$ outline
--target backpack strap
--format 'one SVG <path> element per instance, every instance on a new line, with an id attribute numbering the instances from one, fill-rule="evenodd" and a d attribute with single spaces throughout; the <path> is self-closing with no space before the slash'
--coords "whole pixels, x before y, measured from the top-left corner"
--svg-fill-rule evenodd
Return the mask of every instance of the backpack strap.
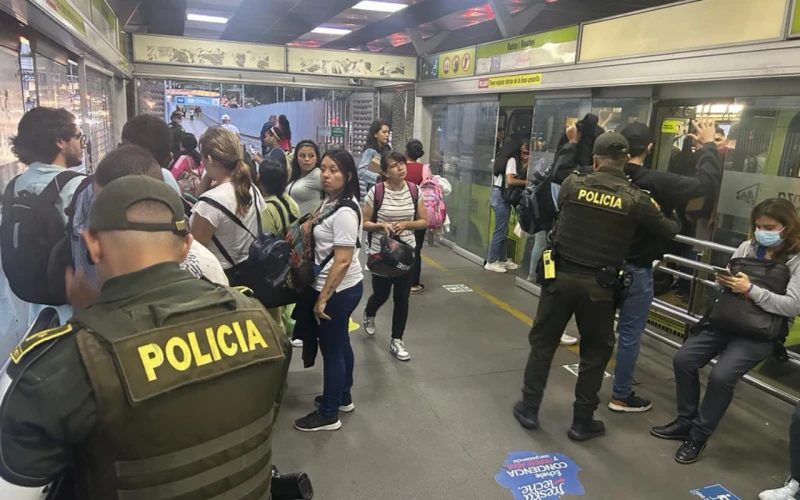
<path id="1" fill-rule="evenodd" d="M 231 220 L 250 234 L 254 240 L 258 238 L 245 225 L 240 219 L 224 206 L 215 200 L 207 197 L 199 197 L 198 203 L 202 201 L 205 202 L 218 209 Z M 217 235 L 212 236 L 212 241 L 225 259 L 233 266 L 236 265 L 231 256 L 224 247 L 216 236 Z M 257 222 L 257 232 L 261 235 L 263 234 L 262 230 L 260 212 L 257 206 L 256 207 L 257 199 L 254 194 L 253 201 L 253 205 L 256 212 Z"/>
<path id="2" fill-rule="evenodd" d="M 282 230 L 283 234 L 286 234 L 289 226 L 286 215 L 282 209 L 281 210 L 282 205 L 278 201 L 274 200 L 265 200 L 265 203 L 269 204 L 274 206 L 279 215 L 281 220 Z"/>
<path id="3" fill-rule="evenodd" d="M 377 223 L 378 218 L 378 211 L 380 210 L 383 200 L 385 192 L 385 182 L 380 182 L 375 185 L 375 190 L 373 204 L 373 213 L 372 218 L 370 222 Z"/>
<path id="4" fill-rule="evenodd" d="M 94 175 L 88 175 L 77 188 L 68 207 L 66 208 L 65 213 L 67 215 L 68 221 L 66 230 L 68 235 L 72 234 L 74 227 L 74 219 L 77 202 L 80 196 L 87 188 L 93 184 L 94 180 Z"/>
<path id="5" fill-rule="evenodd" d="M 418 213 L 419 192 L 419 188 L 417 184 L 413 183 L 407 181 L 406 183 L 409 189 L 412 199 L 414 207 L 414 221 L 416 221 Z"/>
<path id="6" fill-rule="evenodd" d="M 360 235 L 361 219 L 361 207 L 350 199 L 346 200 L 341 200 L 332 211 L 319 219 L 316 223 L 317 224 L 326 218 L 331 216 L 342 207 L 347 207 L 352 209 L 356 213 Z M 333 259 L 335 253 L 333 250 L 320 264 L 320 269 L 324 269 L 327 264 Z M 357 249 L 361 249 L 360 236 L 357 236 L 356 247 Z"/>
<path id="7" fill-rule="evenodd" d="M 55 176 L 55 177 L 44 189 L 39 195 L 39 196 L 43 203 L 51 205 L 54 204 L 60 193 L 67 184 L 73 179 L 80 176 L 84 176 L 84 174 L 70 170 L 66 170 Z"/>

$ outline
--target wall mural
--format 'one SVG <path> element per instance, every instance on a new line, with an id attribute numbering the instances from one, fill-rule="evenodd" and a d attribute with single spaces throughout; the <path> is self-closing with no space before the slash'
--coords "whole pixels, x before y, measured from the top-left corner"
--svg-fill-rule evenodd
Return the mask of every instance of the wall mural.
<path id="1" fill-rule="evenodd" d="M 413 57 L 394 56 L 350 51 L 338 51 L 311 49 L 305 49 L 288 47 L 288 71 L 292 73 L 303 73 L 321 75 L 354 77 L 361 78 L 415 80 L 417 73 L 417 59 Z"/>
<path id="2" fill-rule="evenodd" d="M 258 44 L 250 44 L 231 42 L 148 35 L 134 35 L 134 61 L 142 62 L 240 69 L 274 71 L 285 71 L 285 51 L 283 47 Z"/>

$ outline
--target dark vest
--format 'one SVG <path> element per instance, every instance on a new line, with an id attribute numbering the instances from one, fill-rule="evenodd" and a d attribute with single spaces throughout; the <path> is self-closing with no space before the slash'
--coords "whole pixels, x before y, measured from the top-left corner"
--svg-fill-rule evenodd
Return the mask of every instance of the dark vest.
<path id="1" fill-rule="evenodd" d="M 596 172 L 588 174 L 573 174 L 570 183 L 566 185 L 567 192 L 562 194 L 566 200 L 560 210 L 555 229 L 554 248 L 557 259 L 592 268 L 612 267 L 620 269 L 635 235 L 636 224 L 632 218 L 641 193 L 626 180 L 603 172 Z"/>
<path id="2" fill-rule="evenodd" d="M 262 306 L 234 290 L 219 287 L 186 302 L 132 306 L 119 309 L 101 304 L 76 314 L 74 321 L 80 329 L 76 339 L 97 403 L 97 422 L 89 440 L 75 448 L 74 469 L 78 498 L 89 500 L 147 500 L 231 498 L 240 499 L 270 499 L 271 440 L 277 400 L 285 382 L 286 352 L 284 334 Z"/>

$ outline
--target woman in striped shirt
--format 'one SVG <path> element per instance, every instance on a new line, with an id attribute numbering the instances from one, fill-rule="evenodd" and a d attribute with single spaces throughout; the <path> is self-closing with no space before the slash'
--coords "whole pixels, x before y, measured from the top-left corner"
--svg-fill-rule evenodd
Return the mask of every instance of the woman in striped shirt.
<path id="1" fill-rule="evenodd" d="M 420 198 L 417 186 L 406 181 L 407 168 L 405 155 L 397 152 L 389 152 L 381 158 L 381 170 L 386 179 L 381 190 L 383 199 L 376 200 L 376 187 L 372 188 L 366 196 L 363 212 L 364 222 L 364 230 L 370 233 L 369 253 L 377 253 L 380 249 L 380 233 L 389 234 L 414 248 L 415 244 L 415 231 L 422 230 L 428 227 L 427 213 L 423 202 Z M 401 276 L 390 278 L 372 274 L 372 294 L 369 299 L 364 314 L 364 329 L 368 335 L 373 336 L 376 332 L 375 316 L 394 288 L 393 296 L 394 306 L 392 322 L 392 338 L 389 351 L 402 361 L 409 361 L 410 355 L 404 346 L 403 337 L 408 315 L 408 310 L 411 282 L 411 274 L 407 273 Z"/>

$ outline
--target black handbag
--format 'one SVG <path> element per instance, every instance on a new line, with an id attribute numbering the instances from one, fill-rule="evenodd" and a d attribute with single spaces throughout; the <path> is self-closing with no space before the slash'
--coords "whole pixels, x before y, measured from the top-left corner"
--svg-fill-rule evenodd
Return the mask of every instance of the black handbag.
<path id="1" fill-rule="evenodd" d="M 733 335 L 761 341 L 783 340 L 789 333 L 789 318 L 765 311 L 742 294 L 737 294 L 726 287 L 712 305 L 707 315 L 707 324 L 719 331 Z M 785 294 L 791 275 L 789 268 L 783 263 L 752 258 L 734 258 L 729 263 L 729 268 L 733 276 L 740 272 L 747 275 L 750 281 L 754 285 L 780 295 Z"/>

